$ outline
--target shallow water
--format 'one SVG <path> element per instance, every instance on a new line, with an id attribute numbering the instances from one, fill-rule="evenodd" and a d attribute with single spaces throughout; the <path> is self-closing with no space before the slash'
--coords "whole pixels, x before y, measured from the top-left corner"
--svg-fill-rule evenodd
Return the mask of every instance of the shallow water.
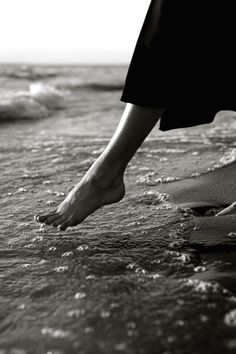
<path id="1" fill-rule="evenodd" d="M 194 177 L 235 160 L 235 112 L 220 112 L 214 124 L 164 133 L 156 128 L 138 152 L 128 167 L 125 178 L 127 195 L 119 204 L 104 207 L 95 213 L 79 226 L 64 232 L 36 224 L 33 215 L 52 208 L 58 204 L 103 150 L 119 119 L 125 104 L 119 102 L 126 67 L 23 67 L 1 67 L 1 79 L 9 93 L 27 90 L 30 84 L 40 81 L 59 90 L 67 90 L 63 108 L 52 110 L 45 119 L 11 119 L 10 115 L 1 123 L 0 140 L 1 179 L 0 192 L 1 197 L 0 250 L 0 318 L 0 354 L 18 354 L 129 353 L 187 354 L 192 353 L 230 353 L 236 350 L 236 289 L 234 280 L 236 267 L 234 251 L 205 253 L 193 249 L 189 241 L 193 226 L 191 213 L 187 210 L 176 209 L 168 204 L 168 195 L 157 193 L 158 185 L 191 176 Z"/>

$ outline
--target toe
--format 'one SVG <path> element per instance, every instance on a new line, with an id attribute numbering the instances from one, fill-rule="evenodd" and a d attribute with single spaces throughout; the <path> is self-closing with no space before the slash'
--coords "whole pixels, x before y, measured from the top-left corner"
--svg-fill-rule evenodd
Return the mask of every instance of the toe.
<path id="1" fill-rule="evenodd" d="M 48 216 L 46 215 L 35 215 L 34 219 L 38 222 L 42 223 L 46 220 Z"/>
<path id="2" fill-rule="evenodd" d="M 48 219 L 44 222 L 48 224 L 46 225 L 50 225 L 53 224 L 54 220 L 55 222 L 56 220 L 61 218 L 61 215 L 59 214 L 55 214 L 55 215 L 48 217 Z"/>
<path id="3" fill-rule="evenodd" d="M 75 219 L 73 217 L 69 217 L 71 218 L 67 219 L 60 224 L 60 230 L 65 230 L 66 228 L 75 226 L 79 224 L 81 222 L 79 222 Z"/>
<path id="4" fill-rule="evenodd" d="M 59 218 L 55 220 L 52 224 L 53 227 L 58 227 L 58 226 L 63 224 L 63 222 L 67 219 L 64 217 L 59 217 Z"/>
<path id="5" fill-rule="evenodd" d="M 56 209 L 55 211 L 52 211 L 51 213 L 43 215 L 35 215 L 35 217 L 34 217 L 36 221 L 41 222 L 39 223 L 44 223 L 48 218 L 53 216 L 57 214 L 57 213 Z"/>
<path id="6" fill-rule="evenodd" d="M 61 224 L 60 225 L 60 229 L 61 231 L 66 230 L 66 228 L 70 226 L 70 222 L 71 221 L 67 220 L 65 221 Z"/>

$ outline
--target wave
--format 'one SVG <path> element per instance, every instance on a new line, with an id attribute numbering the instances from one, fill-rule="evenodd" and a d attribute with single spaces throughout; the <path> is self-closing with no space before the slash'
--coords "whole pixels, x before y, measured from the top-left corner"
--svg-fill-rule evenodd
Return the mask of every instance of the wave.
<path id="1" fill-rule="evenodd" d="M 102 84 L 94 82 L 88 83 L 73 83 L 69 82 L 69 83 L 58 84 L 57 87 L 70 90 L 73 91 L 81 90 L 83 89 L 95 91 L 119 91 L 123 89 L 124 88 L 124 84 L 122 83 L 116 83 L 112 84 L 110 83 L 106 84 Z"/>
<path id="2" fill-rule="evenodd" d="M 0 94 L 0 121 L 16 120 L 21 119 L 35 119 L 48 117 L 52 114 L 54 110 L 61 109 L 65 106 L 65 97 L 66 93 L 58 89 L 54 86 L 50 85 L 46 85 L 41 83 L 34 83 L 29 86 L 29 90 L 27 91 L 7 92 Z"/>

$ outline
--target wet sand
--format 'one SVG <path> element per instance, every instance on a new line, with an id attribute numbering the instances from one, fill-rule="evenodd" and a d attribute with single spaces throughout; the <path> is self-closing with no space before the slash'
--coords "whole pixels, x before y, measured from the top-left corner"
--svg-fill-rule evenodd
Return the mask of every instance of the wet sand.
<path id="1" fill-rule="evenodd" d="M 235 164 L 220 168 L 235 158 L 235 112 L 221 112 L 212 125 L 163 133 L 156 128 L 145 142 L 128 167 L 125 177 L 127 194 L 120 203 L 101 208 L 77 227 L 64 232 L 45 226 L 41 227 L 33 219 L 34 214 L 50 210 L 60 202 L 101 152 L 115 128 L 124 107 L 119 101 L 120 90 L 94 91 L 82 88 L 68 95 L 65 109 L 56 111 L 50 118 L 1 123 L 0 155 L 1 165 L 0 282 L 0 354 L 23 354 L 126 353 L 130 354 L 153 353 L 177 354 L 202 353 L 232 353 L 236 348 L 235 334 L 236 320 L 235 286 L 234 281 L 236 267 L 234 235 L 226 236 L 236 229 L 234 216 L 205 216 L 193 214 L 189 207 L 198 203 L 218 208 L 235 200 L 234 178 Z"/>
<path id="2" fill-rule="evenodd" d="M 220 247 L 225 248 L 229 246 L 231 248 L 236 245 L 236 214 L 215 216 L 215 212 L 223 209 L 231 205 L 236 199 L 236 190 L 235 186 L 236 174 L 236 164 L 235 162 L 231 164 L 214 170 L 204 174 L 196 178 L 188 178 L 180 181 L 174 182 L 168 185 L 162 186 L 161 191 L 170 195 L 169 202 L 174 206 L 179 206 L 185 208 L 190 208 L 198 214 L 198 217 L 194 217 L 195 230 L 191 234 L 191 244 L 207 247 Z M 208 212 L 212 211 L 212 215 Z"/>

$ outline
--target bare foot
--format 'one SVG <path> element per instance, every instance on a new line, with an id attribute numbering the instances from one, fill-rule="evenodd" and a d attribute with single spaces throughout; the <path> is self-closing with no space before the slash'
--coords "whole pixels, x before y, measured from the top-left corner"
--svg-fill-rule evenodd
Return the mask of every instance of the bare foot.
<path id="1" fill-rule="evenodd" d="M 122 199 L 125 193 L 125 188 L 123 180 L 123 174 L 118 175 L 115 179 L 100 178 L 94 177 L 94 174 L 88 172 L 84 177 L 71 191 L 63 202 L 54 211 L 49 214 L 43 215 L 36 215 L 35 218 L 38 222 L 56 227 L 60 226 L 60 230 L 64 230 L 68 227 L 77 225 L 96 210 L 102 206 L 117 202 Z"/>
<path id="2" fill-rule="evenodd" d="M 222 210 L 214 216 L 219 216 L 232 214 L 236 214 L 236 202 L 233 202 L 231 205 Z"/>

